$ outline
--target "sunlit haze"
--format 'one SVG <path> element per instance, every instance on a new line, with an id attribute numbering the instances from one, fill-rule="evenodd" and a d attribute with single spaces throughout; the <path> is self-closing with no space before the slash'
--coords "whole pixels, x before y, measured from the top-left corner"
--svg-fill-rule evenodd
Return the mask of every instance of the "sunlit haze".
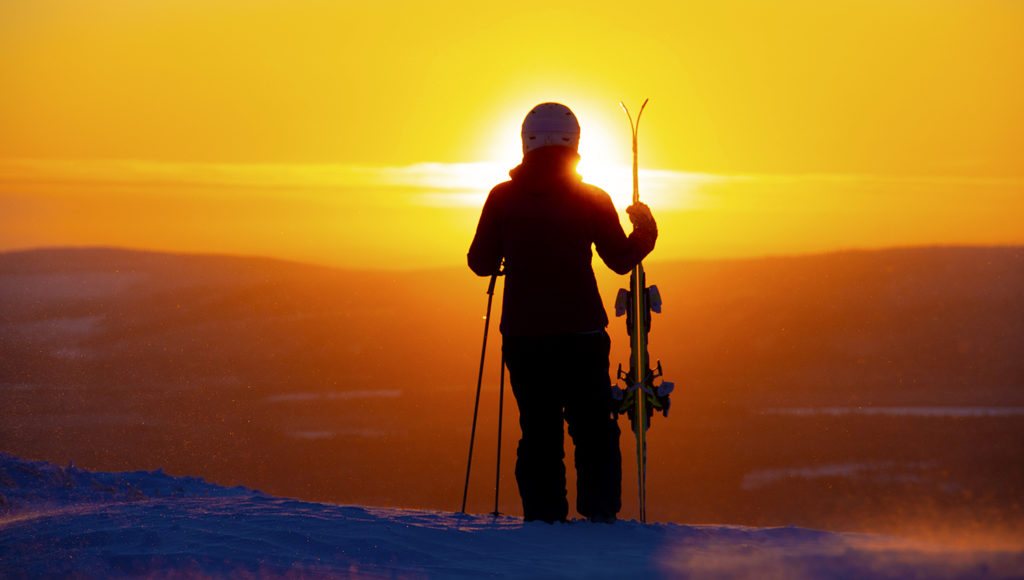
<path id="1" fill-rule="evenodd" d="M 617 103 L 650 101 L 640 128 L 641 197 L 654 211 L 662 234 L 651 260 L 787 254 L 885 246 L 1024 243 L 1024 131 L 1024 79 L 1018 69 L 1024 57 L 1024 7 L 1013 1 L 883 2 L 801 0 L 649 3 L 624 12 L 622 2 L 526 2 L 511 6 L 473 2 L 92 1 L 21 1 L 0 3 L 0 250 L 47 246 L 103 245 L 165 250 L 265 255 L 354 268 L 399 269 L 462 265 L 485 194 L 520 160 L 519 125 L 535 103 L 554 100 L 571 106 L 582 124 L 580 173 L 609 192 L 622 211 L 631 191 L 629 126 Z"/>
<path id="2" fill-rule="evenodd" d="M 672 523 L 679 538 L 704 538 L 703 524 L 730 524 L 737 552 L 669 542 L 657 528 L 615 524 L 674 565 L 649 574 L 716 575 L 720 568 L 693 567 L 704 556 L 769 571 L 786 550 L 760 551 L 757 537 L 811 542 L 855 577 L 911 577 L 891 543 L 863 565 L 843 544 L 822 543 L 817 530 L 899 534 L 926 539 L 953 562 L 949 577 L 984 576 L 1000 546 L 1013 550 L 994 561 L 1024 566 L 1024 192 L 1024 0 L 667 0 L 663 1 L 267 0 L 0 0 L 0 527 L 0 578 L 11 546 L 27 546 L 43 574 L 8 563 L 24 577 L 140 569 L 136 544 L 180 548 L 181 528 L 160 511 L 172 536 L 77 528 L 67 538 L 37 534 L 72 511 L 110 518 L 104 503 L 50 505 L 39 498 L 31 461 L 50 461 L 54 493 L 87 491 L 82 470 L 137 473 L 121 483 L 186 475 L 274 495 L 251 504 L 309 511 L 292 499 L 327 503 L 354 515 L 364 506 L 454 510 L 522 516 L 515 470 L 519 412 L 501 362 L 509 328 L 503 282 L 474 275 L 466 259 L 488 192 L 522 162 L 521 124 L 538 102 L 564 102 L 581 122 L 579 174 L 610 194 L 626 232 L 633 185 L 630 124 L 619 103 L 635 112 L 649 98 L 639 126 L 639 195 L 657 218 L 657 245 L 642 263 L 663 304 L 641 349 L 636 316 L 614 317 L 613 302 L 629 281 L 594 258 L 594 281 L 608 317 L 610 380 L 638 395 L 674 382 L 670 415 L 654 414 L 637 454 L 631 420 L 621 415 L 622 519 Z M 338 544 L 292 530 L 273 534 L 274 551 L 290 554 L 301 548 L 392 565 L 393 553 L 375 538 Z M 564 397 L 601 397 L 572 378 L 601 342 L 571 337 L 557 366 L 533 358 L 533 346 L 564 343 L 523 338 L 523 368 L 558 366 Z M 542 266 L 544 292 L 522 294 L 538 317 L 570 308 L 576 275 L 548 276 Z M 576 421 L 566 442 L 567 503 L 577 506 L 575 441 L 586 430 Z M 250 536 L 230 541 L 213 528 L 192 543 L 255 554 Z M 517 575 L 501 557 L 466 555 L 475 570 Z M 436 558 L 440 577 L 451 571 L 444 546 L 417 546 L 413 559 Z M 637 391 L 634 344 L 658 378 Z M 84 569 L 71 548 L 84 543 L 110 565 Z M 983 551 L 976 563 L 944 550 L 949 544 Z M 91 540 L 99 535 L 127 539 L 123 554 Z M 133 506 L 139 493 L 89 489 Z M 553 533 L 604 534 L 588 523 Z M 517 535 L 495 519 L 494 538 Z M 222 558 L 206 564 L 232 576 Z M 189 564 L 174 554 L 153 562 Z"/>

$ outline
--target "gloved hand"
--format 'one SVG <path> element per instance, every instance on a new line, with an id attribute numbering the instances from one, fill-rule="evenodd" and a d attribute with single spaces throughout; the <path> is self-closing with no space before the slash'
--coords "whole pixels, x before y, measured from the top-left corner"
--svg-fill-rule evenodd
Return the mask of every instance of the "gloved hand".
<path id="1" fill-rule="evenodd" d="M 639 230 L 656 238 L 657 236 L 657 226 L 650 209 L 647 205 L 641 202 L 636 202 L 625 209 L 635 231 Z"/>
<path id="2" fill-rule="evenodd" d="M 657 226 L 650 209 L 647 205 L 641 202 L 637 202 L 625 209 L 633 226 L 633 232 L 629 237 L 639 239 L 645 253 L 649 252 L 654 248 L 658 233 Z"/>

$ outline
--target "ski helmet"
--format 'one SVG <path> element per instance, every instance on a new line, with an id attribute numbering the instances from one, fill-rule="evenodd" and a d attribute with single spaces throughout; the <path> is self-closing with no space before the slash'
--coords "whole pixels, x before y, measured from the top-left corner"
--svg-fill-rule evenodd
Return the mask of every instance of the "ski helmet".
<path id="1" fill-rule="evenodd" d="M 574 151 L 578 149 L 580 134 L 580 127 L 576 117 L 568 107 L 562 104 L 551 102 L 537 104 L 526 116 L 522 125 L 522 141 L 524 154 L 532 150 L 547 146 L 559 146 L 570 147 Z"/>

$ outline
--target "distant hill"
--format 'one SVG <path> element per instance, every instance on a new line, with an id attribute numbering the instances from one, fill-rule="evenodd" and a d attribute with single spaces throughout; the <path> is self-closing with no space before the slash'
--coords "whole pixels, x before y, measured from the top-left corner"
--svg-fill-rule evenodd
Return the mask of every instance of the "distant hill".
<path id="1" fill-rule="evenodd" d="M 1024 248 L 914 248 L 736 261 L 656 265 L 649 268 L 649 279 L 660 284 L 667 305 L 665 318 L 656 317 L 651 349 L 667 361 L 685 361 L 682 371 L 695 380 L 694 388 L 749 402 L 749 397 L 788 404 L 1024 404 L 1024 289 Z"/>
<path id="2" fill-rule="evenodd" d="M 28 457 L 107 470 L 156 469 L 260 488 L 279 495 L 367 504 L 450 508 L 460 492 L 480 344 L 486 281 L 462 269 L 410 272 L 347 271 L 261 258 L 169 254 L 92 247 L 0 253 L 0 449 Z M 654 319 L 650 351 L 677 385 L 671 416 L 656 419 L 651 436 L 651 505 L 686 521 L 808 524 L 850 516 L 851 511 L 884 514 L 888 502 L 861 493 L 885 480 L 901 494 L 925 494 L 933 506 L 957 503 L 944 489 L 971 490 L 973 501 L 998 511 L 1024 477 L 1013 466 L 1024 460 L 1024 431 L 1014 411 L 1024 400 L 1024 248 L 955 248 L 900 249 L 715 262 L 651 262 L 647 277 L 660 287 L 666 308 Z M 1009 408 L 1006 419 L 952 423 L 845 414 L 844 408 Z M 805 495 L 843 488 L 844 499 L 813 509 L 776 501 L 773 509 L 764 508 L 764 492 L 791 496 L 797 484 Z M 612 319 L 613 367 L 627 358 L 623 320 Z M 497 340 L 493 340 L 484 409 L 496 404 Z M 625 280 L 599 268 L 599 283 L 607 305 Z M 518 509 L 509 466 L 503 492 L 509 512 Z M 509 433 L 514 431 L 514 403 L 506 406 Z M 963 480 L 933 482 L 943 471 Z M 493 433 L 481 436 L 483 450 L 493 445 Z M 514 455 L 513 435 L 508 435 L 506 458 Z M 628 506 L 631 468 L 625 467 Z M 314 472 L 305 468 L 312 462 L 326 462 Z M 810 416 L 827 407 L 832 417 Z M 923 490 L 908 481 L 929 481 Z"/>

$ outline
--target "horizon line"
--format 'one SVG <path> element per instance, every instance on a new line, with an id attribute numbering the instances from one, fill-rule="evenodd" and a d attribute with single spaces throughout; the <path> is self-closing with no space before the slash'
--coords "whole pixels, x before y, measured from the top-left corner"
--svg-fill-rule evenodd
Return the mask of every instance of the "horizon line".
<path id="1" fill-rule="evenodd" d="M 203 251 L 167 249 L 97 244 L 81 245 L 62 245 L 0 248 L 0 257 L 16 254 L 26 254 L 50 252 L 117 252 L 143 255 L 147 254 L 177 257 L 195 257 L 224 258 L 246 260 L 262 260 L 304 266 L 325 268 L 344 271 L 368 273 L 421 273 L 468 268 L 463 265 L 442 265 L 426 267 L 401 267 L 383 268 L 343 266 L 322 262 L 290 258 L 268 254 L 226 252 L 214 250 Z M 946 244 L 894 245 L 874 247 L 870 246 L 848 247 L 804 252 L 722 255 L 724 256 L 697 258 L 693 257 L 649 258 L 644 260 L 644 265 L 692 264 L 781 260 L 833 256 L 843 254 L 859 254 L 922 251 L 965 250 L 1024 250 L 1024 244 L 963 244 L 951 243 Z"/>

